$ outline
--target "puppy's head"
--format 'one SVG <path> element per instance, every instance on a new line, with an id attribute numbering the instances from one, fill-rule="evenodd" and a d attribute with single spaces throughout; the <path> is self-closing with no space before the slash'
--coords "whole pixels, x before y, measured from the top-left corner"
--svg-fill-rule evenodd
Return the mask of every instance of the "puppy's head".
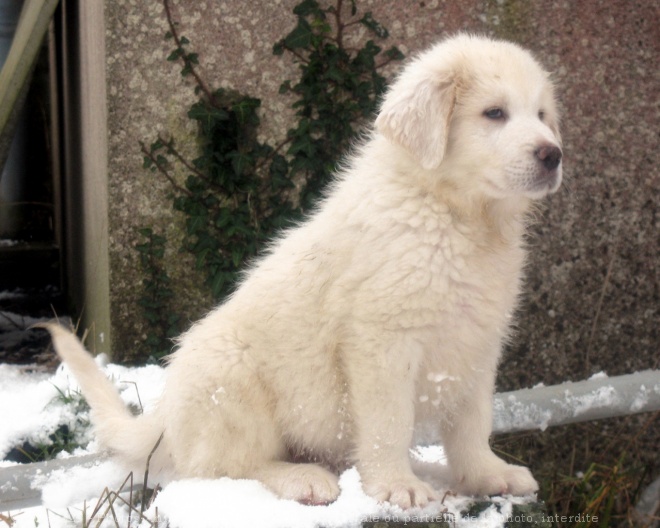
<path id="1" fill-rule="evenodd" d="M 512 43 L 465 35 L 459 35 L 435 46 L 408 65 L 386 95 L 376 122 L 376 129 L 390 141 L 406 150 L 411 160 L 441 178 L 452 180 L 457 187 L 478 191 L 494 199 L 520 195 L 537 198 L 557 190 L 562 178 L 562 154 L 557 112 L 552 85 L 547 74 L 528 52 Z"/>

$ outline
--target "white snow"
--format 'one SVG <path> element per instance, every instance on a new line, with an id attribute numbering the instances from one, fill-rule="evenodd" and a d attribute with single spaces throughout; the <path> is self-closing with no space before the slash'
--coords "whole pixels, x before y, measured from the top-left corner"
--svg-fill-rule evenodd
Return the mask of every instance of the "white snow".
<path id="1" fill-rule="evenodd" d="M 57 388 L 64 389 L 67 384 L 57 375 L 51 377 L 44 374 L 25 374 L 20 368 L 0 364 L 0 425 L 0 459 L 4 458 L 10 449 L 28 439 L 39 442 L 45 439 L 58 428 L 60 423 L 68 423 L 68 417 L 64 416 L 65 410 L 63 406 L 49 405 L 58 395 Z"/>
<path id="2" fill-rule="evenodd" d="M 569 390 L 565 390 L 563 404 L 568 408 L 572 409 L 573 416 L 578 416 L 589 411 L 594 408 L 607 407 L 619 403 L 620 397 L 613 386 L 608 385 L 600 387 L 591 393 L 578 396 L 573 395 Z"/>
<path id="3" fill-rule="evenodd" d="M 105 488 L 118 489 L 126 477 L 124 469 L 111 459 L 97 462 L 92 468 L 78 466 L 64 470 L 58 470 L 49 474 L 36 477 L 32 482 L 33 489 L 41 489 L 43 506 L 53 510 L 84 502 L 96 502 L 94 499 L 100 496 Z"/>
<path id="4" fill-rule="evenodd" d="M 63 424 L 73 427 L 77 419 L 89 419 L 87 415 L 75 414 L 72 407 L 64 404 L 59 397 L 61 394 L 74 395 L 80 389 L 67 368 L 62 366 L 52 375 L 40 373 L 28 373 L 24 367 L 0 364 L 0 454 L 0 460 L 4 459 L 10 449 L 27 441 L 43 444 L 49 444 L 49 436 Z M 116 365 L 106 365 L 105 370 L 107 375 L 115 380 L 125 402 L 138 408 L 142 405 L 147 410 L 154 404 L 161 392 L 164 381 L 164 370 L 156 366 L 152 366 L 130 369 Z"/>
<path id="5" fill-rule="evenodd" d="M 553 417 L 552 411 L 546 408 L 542 408 L 534 403 L 522 402 L 513 395 L 508 395 L 506 399 L 500 398 L 494 400 L 494 419 L 493 424 L 494 430 L 504 430 L 508 428 L 515 430 L 535 429 L 537 428 L 544 432 L 549 425 L 550 421 Z"/>
<path id="6" fill-rule="evenodd" d="M 639 390 L 632 403 L 630 407 L 630 411 L 636 412 L 643 408 L 648 402 L 649 398 L 649 391 L 645 385 L 641 385 Z"/>
<path id="7" fill-rule="evenodd" d="M 172 528 L 237 527 L 255 525 L 266 528 L 358 527 L 364 521 L 381 519 L 401 522 L 451 520 L 457 528 L 491 528 L 503 526 L 514 504 L 530 500 L 510 497 L 494 499 L 498 507 L 491 507 L 476 517 L 462 517 L 460 512 L 468 506 L 471 499 L 447 494 L 442 502 L 433 503 L 426 508 L 406 511 L 376 501 L 363 493 L 357 469 L 351 467 L 340 476 L 341 493 L 337 501 L 325 506 L 311 506 L 280 499 L 256 481 L 221 478 L 213 480 L 185 479 L 167 483 L 144 514 L 146 519 L 140 522 L 139 513 L 131 512 L 131 526 L 147 527 L 157 518 L 160 525 Z M 24 367 L 0 365 L 0 459 L 4 458 L 11 448 L 27 440 L 47 442 L 50 434 L 61 424 L 75 424 L 75 417 L 71 406 L 62 403 L 58 390 L 65 394 L 74 394 L 78 387 L 66 367 L 61 367 L 53 374 L 29 372 Z M 108 492 L 118 491 L 128 474 L 115 461 L 104 459 L 89 467 L 78 466 L 35 476 L 30 485 L 42 491 L 42 506 L 8 513 L 15 522 L 14 528 L 45 526 L 56 528 L 79 526 L 84 515 L 88 522 L 94 514 L 94 527 L 108 509 Z M 102 359 L 96 361 L 114 381 L 124 400 L 130 405 L 143 406 L 148 413 L 160 395 L 164 381 L 164 370 L 156 366 L 129 368 L 104 363 Z M 412 454 L 416 465 L 425 468 L 419 474 L 444 494 L 447 489 L 447 470 L 443 451 L 440 446 L 418 447 Z M 128 526 L 129 509 L 116 500 L 113 509 L 117 524 L 110 512 L 101 526 Z M 94 441 L 75 454 L 88 454 L 99 450 Z M 141 487 L 142 475 L 135 475 L 136 484 Z M 0 471 L 12 463 L 0 462 Z M 0 482 L 0 490 L 11 483 Z M 97 504 L 101 504 L 100 512 L 94 513 Z M 217 396 L 221 396 L 223 389 L 219 386 Z"/>

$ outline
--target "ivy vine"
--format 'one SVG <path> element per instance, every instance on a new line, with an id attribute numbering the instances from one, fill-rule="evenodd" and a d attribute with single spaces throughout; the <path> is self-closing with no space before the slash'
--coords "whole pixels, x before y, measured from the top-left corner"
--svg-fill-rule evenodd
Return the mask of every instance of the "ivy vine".
<path id="1" fill-rule="evenodd" d="M 336 168 L 336 164 L 346 152 L 361 126 L 372 118 L 377 109 L 378 102 L 386 87 L 386 80 L 379 72 L 389 61 L 402 59 L 404 55 L 394 46 L 384 51 L 371 39 L 360 49 L 350 49 L 346 44 L 347 32 L 359 25 L 365 26 L 375 36 L 381 39 L 388 38 L 388 31 L 368 12 L 359 18 L 355 0 L 350 2 L 350 19 L 344 20 L 345 9 L 341 0 L 323 9 L 316 0 L 305 0 L 292 10 L 297 17 L 297 25 L 286 37 L 274 45 L 274 55 L 292 54 L 299 63 L 300 77 L 296 83 L 288 79 L 280 86 L 280 93 L 291 93 L 298 97 L 292 106 L 298 119 L 297 126 L 288 131 L 290 165 L 289 178 L 302 172 L 305 184 L 300 193 L 300 205 L 304 211 L 318 200 L 321 191 Z"/>
<path id="2" fill-rule="evenodd" d="M 143 290 L 138 303 L 149 330 L 144 345 L 150 356 L 156 359 L 167 355 L 172 347 L 171 339 L 179 335 L 181 318 L 176 312 L 167 309 L 175 295 L 171 285 L 171 280 L 165 266 L 166 238 L 157 234 L 150 228 L 143 228 L 138 231 L 144 241 L 135 246 L 139 254 L 140 262 L 146 276 L 143 280 Z"/>
<path id="3" fill-rule="evenodd" d="M 404 58 L 396 46 L 384 50 L 371 38 L 359 50 L 347 46 L 347 35 L 359 27 L 365 27 L 374 38 L 384 40 L 389 32 L 368 13 L 358 16 L 357 0 L 338 0 L 324 7 L 316 0 L 304 0 L 293 9 L 298 23 L 291 32 L 273 46 L 275 56 L 291 55 L 298 64 L 299 78 L 282 82 L 280 94 L 293 94 L 296 124 L 277 145 L 271 145 L 257 141 L 261 100 L 232 90 L 210 88 L 201 73 L 198 54 L 190 51 L 190 40 L 180 34 L 167 0 L 163 0 L 169 29 L 164 37 L 175 45 L 167 60 L 181 62 L 181 77 L 192 79 L 197 99 L 186 114 L 199 125 L 200 155 L 191 161 L 181 154 L 173 137 L 158 136 L 150 145 L 141 143 L 145 169 L 165 177 L 170 184 L 173 208 L 185 216 L 185 231 L 181 250 L 193 254 L 197 268 L 215 300 L 221 300 L 230 292 L 245 261 L 255 256 L 273 234 L 300 218 L 319 198 L 340 160 L 364 123 L 372 118 L 387 82 L 379 72 L 387 63 Z M 172 297 L 164 262 L 153 258 L 164 254 L 165 239 L 147 228 L 140 231 L 143 241 L 138 247 L 146 276 L 141 306 L 150 331 L 147 341 L 148 353 L 158 357 L 169 347 L 163 342 L 178 331 L 179 319 L 172 314 Z M 187 173 L 184 183 L 174 174 Z"/>

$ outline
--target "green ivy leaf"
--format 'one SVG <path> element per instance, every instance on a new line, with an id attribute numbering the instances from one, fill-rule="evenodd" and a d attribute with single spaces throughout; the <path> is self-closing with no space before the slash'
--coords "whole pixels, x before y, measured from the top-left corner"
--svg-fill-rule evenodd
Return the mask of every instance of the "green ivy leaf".
<path id="1" fill-rule="evenodd" d="M 260 99 L 248 97 L 246 97 L 231 106 L 232 111 L 235 112 L 238 124 L 242 126 L 249 125 L 258 125 L 259 120 L 256 114 L 256 110 L 261 104 Z"/>
<path id="2" fill-rule="evenodd" d="M 279 56 L 283 55 L 285 48 L 284 44 L 284 40 L 279 40 L 273 47 L 273 53 L 275 56 Z"/>
<path id="3" fill-rule="evenodd" d="M 386 57 L 391 60 L 395 60 L 399 61 L 404 59 L 405 57 L 403 53 L 395 46 L 393 46 L 388 49 L 385 52 Z"/>
<path id="4" fill-rule="evenodd" d="M 293 9 L 293 13 L 301 17 L 306 17 L 312 15 L 318 17 L 324 16 L 323 12 L 320 8 L 318 2 L 315 0 L 304 0 Z"/>
<path id="5" fill-rule="evenodd" d="M 206 133 L 210 132 L 217 121 L 226 121 L 229 117 L 228 111 L 212 106 L 207 103 L 202 101 L 193 105 L 188 113 L 188 117 L 199 122 L 203 129 Z"/>
<path id="6" fill-rule="evenodd" d="M 360 23 L 367 27 L 379 37 L 384 39 L 389 36 L 388 30 L 373 18 L 372 12 L 367 12 L 360 21 Z"/>
<path id="7" fill-rule="evenodd" d="M 252 163 L 251 157 L 241 152 L 235 151 L 237 152 L 233 152 L 229 155 L 234 173 L 238 176 L 243 176 L 248 170 Z"/>
<path id="8" fill-rule="evenodd" d="M 190 235 L 194 235 L 199 232 L 201 228 L 205 225 L 206 219 L 202 216 L 192 216 L 186 221 L 187 227 L 187 233 Z"/>
<path id="9" fill-rule="evenodd" d="M 235 248 L 232 252 L 232 262 L 235 268 L 239 268 L 243 260 L 243 251 L 244 250 L 239 247 Z"/>
<path id="10" fill-rule="evenodd" d="M 179 60 L 184 54 L 184 52 L 183 48 L 179 47 L 170 53 L 171 54 L 165 59 L 171 62 Z"/>
<path id="11" fill-rule="evenodd" d="M 298 24 L 294 30 L 285 37 L 284 42 L 285 47 L 292 49 L 304 48 L 310 45 L 313 35 L 312 29 L 309 23 L 304 18 L 299 18 Z"/>
<path id="12" fill-rule="evenodd" d="M 160 138 L 159 138 L 151 144 L 150 149 L 151 153 L 162 148 L 166 146 L 162 139 Z"/>
<path id="13" fill-rule="evenodd" d="M 224 287 L 225 283 L 225 277 L 223 273 L 217 273 L 211 277 L 211 285 L 212 295 L 216 298 L 220 297 Z"/>
<path id="14" fill-rule="evenodd" d="M 205 248 L 196 254 L 196 258 L 195 263 L 196 267 L 198 270 L 203 268 L 206 260 L 206 258 L 210 250 L 210 248 Z"/>

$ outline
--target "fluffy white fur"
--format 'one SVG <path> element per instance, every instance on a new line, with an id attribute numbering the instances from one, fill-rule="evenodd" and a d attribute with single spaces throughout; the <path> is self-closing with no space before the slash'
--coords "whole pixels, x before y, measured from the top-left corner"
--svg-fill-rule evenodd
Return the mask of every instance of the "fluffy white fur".
<path id="1" fill-rule="evenodd" d="M 339 493 L 336 471 L 349 464 L 357 465 L 366 493 L 402 507 L 423 506 L 439 495 L 412 472 L 408 455 L 414 432 L 438 423 L 456 491 L 472 494 L 528 494 L 538 488 L 528 469 L 507 464 L 494 455 L 489 446 L 492 395 L 501 345 L 506 339 L 519 290 L 524 259 L 525 214 L 533 200 L 556 190 L 561 182 L 561 151 L 553 89 L 547 74 L 529 54 L 514 44 L 461 34 L 437 45 L 408 64 L 387 94 L 370 137 L 350 160 L 313 216 L 275 242 L 270 252 L 248 271 L 237 292 L 183 335 L 170 362 L 165 392 L 154 414 L 132 417 L 77 340 L 61 328 L 51 326 L 56 349 L 76 375 L 92 407 L 100 441 L 128 463 L 143 464 L 162 432 L 164 436 L 152 462 L 180 477 L 258 479 L 280 496 L 313 503 L 332 502 Z"/>

